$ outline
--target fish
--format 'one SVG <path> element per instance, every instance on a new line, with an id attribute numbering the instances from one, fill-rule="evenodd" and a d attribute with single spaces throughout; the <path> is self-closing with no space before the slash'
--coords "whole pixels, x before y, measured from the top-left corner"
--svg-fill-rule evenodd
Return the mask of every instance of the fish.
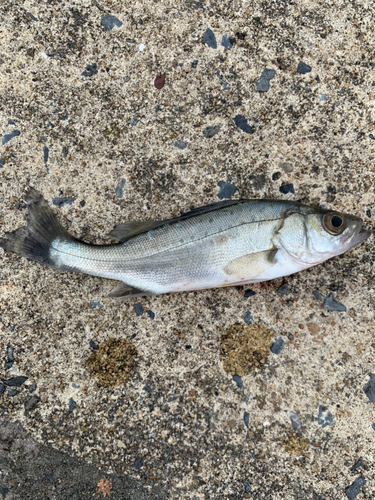
<path id="1" fill-rule="evenodd" d="M 362 228 L 362 221 L 359 217 L 286 200 L 249 199 L 227 200 L 211 204 L 198 208 L 172 219 L 148 221 L 130 221 L 119 224 L 109 234 L 118 243 L 105 245 L 95 245 L 76 239 L 62 226 L 44 198 L 32 187 L 26 197 L 28 224 L 0 238 L 0 245 L 4 250 L 62 271 L 77 272 L 120 281 L 119 285 L 108 294 L 110 298 L 121 299 L 255 283 L 290 275 L 314 266 L 342 253 L 367 240 L 371 232 Z"/>

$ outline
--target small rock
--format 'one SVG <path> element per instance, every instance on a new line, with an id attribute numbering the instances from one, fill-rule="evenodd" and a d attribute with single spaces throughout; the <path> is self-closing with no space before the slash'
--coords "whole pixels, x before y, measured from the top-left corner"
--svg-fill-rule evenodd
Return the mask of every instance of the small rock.
<path id="1" fill-rule="evenodd" d="M 321 102 L 327 102 L 328 99 L 326 94 L 319 94 L 318 99 Z"/>
<path id="2" fill-rule="evenodd" d="M 358 469 L 363 466 L 363 462 L 362 460 L 358 460 L 350 469 L 353 473 L 354 472 Z"/>
<path id="3" fill-rule="evenodd" d="M 250 416 L 248 412 L 245 411 L 243 417 L 244 423 L 247 428 L 249 428 L 249 416 Z"/>
<path id="4" fill-rule="evenodd" d="M 249 125 L 247 120 L 244 116 L 240 115 L 236 115 L 234 119 L 234 122 L 237 127 L 244 132 L 248 134 L 253 134 L 254 132 L 253 128 Z"/>
<path id="5" fill-rule="evenodd" d="M 141 303 L 136 303 L 138 304 L 135 304 L 133 309 L 137 316 L 142 316 L 144 311 L 143 308 L 143 307 Z"/>
<path id="6" fill-rule="evenodd" d="M 154 319 L 155 317 L 155 313 L 153 311 L 149 310 L 147 310 L 146 313 L 151 319 Z"/>
<path id="7" fill-rule="evenodd" d="M 13 397 L 17 395 L 18 393 L 18 391 L 13 389 L 14 390 L 9 390 L 7 394 L 9 397 Z"/>
<path id="8" fill-rule="evenodd" d="M 129 76 L 125 76 L 124 78 L 124 82 L 126 82 L 126 83 L 130 81 L 130 77 Z"/>
<path id="9" fill-rule="evenodd" d="M 125 180 L 124 178 L 120 180 L 115 189 L 115 195 L 118 199 L 122 199 L 124 195 L 124 189 L 126 182 L 126 178 Z"/>
<path id="10" fill-rule="evenodd" d="M 369 401 L 374 403 L 375 401 L 375 375 L 371 374 L 369 374 L 370 380 L 363 386 L 363 390 L 367 397 L 368 397 Z"/>
<path id="11" fill-rule="evenodd" d="M 8 125 L 15 125 L 15 122 L 13 120 L 9 119 L 8 121 Z"/>
<path id="12" fill-rule="evenodd" d="M 90 340 L 89 344 L 91 348 L 95 350 L 99 348 L 99 345 L 92 340 Z"/>
<path id="13" fill-rule="evenodd" d="M 63 147 L 62 150 L 62 154 L 63 158 L 66 158 L 68 153 L 68 151 L 67 147 Z"/>
<path id="14" fill-rule="evenodd" d="M 14 362 L 14 349 L 12 346 L 8 346 L 7 349 L 7 360 L 4 367 L 7 371 L 8 370 L 13 366 Z"/>
<path id="15" fill-rule="evenodd" d="M 130 125 L 133 126 L 137 125 L 137 124 L 139 120 L 136 118 L 132 118 L 130 122 Z"/>
<path id="16" fill-rule="evenodd" d="M 142 459 L 137 459 L 134 464 L 134 468 L 139 470 L 142 466 L 144 461 L 144 458 L 140 458 Z"/>
<path id="17" fill-rule="evenodd" d="M 28 378 L 29 377 L 21 376 L 16 376 L 18 377 L 13 377 L 9 379 L 5 380 L 3 379 L 2 381 L 5 386 L 20 387 Z"/>
<path id="18" fill-rule="evenodd" d="M 274 341 L 271 346 L 271 348 L 270 348 L 272 353 L 277 355 L 280 354 L 281 351 L 285 343 L 285 342 L 282 337 L 280 337 Z"/>
<path id="19" fill-rule="evenodd" d="M 305 74 L 311 72 L 312 68 L 307 64 L 303 62 L 299 62 L 298 66 L 297 67 L 297 72 L 301 74 Z"/>
<path id="20" fill-rule="evenodd" d="M 233 184 L 227 182 L 221 181 L 219 181 L 217 185 L 220 189 L 217 195 L 220 200 L 224 199 L 225 198 L 231 198 L 235 193 L 237 189 L 237 187 Z"/>
<path id="21" fill-rule="evenodd" d="M 101 19 L 101 24 L 105 30 L 110 31 L 115 27 L 120 28 L 123 24 L 118 18 L 112 15 L 103 15 Z"/>
<path id="22" fill-rule="evenodd" d="M 288 285 L 285 283 L 281 285 L 277 290 L 278 293 L 285 294 L 288 292 Z"/>
<path id="23" fill-rule="evenodd" d="M 279 180 L 279 179 L 282 175 L 282 173 L 278 171 L 278 172 L 273 173 L 272 176 L 272 180 L 275 181 Z"/>
<path id="24" fill-rule="evenodd" d="M 368 209 L 366 211 L 366 216 L 370 218 L 371 218 L 371 211 L 372 210 Z M 1 163 L 1 159 L 0 161 Z"/>
<path id="25" fill-rule="evenodd" d="M 98 73 L 97 66 L 94 62 L 93 64 L 87 65 L 85 69 L 86 70 L 81 73 L 81 76 L 90 77 L 91 77 Z"/>
<path id="26" fill-rule="evenodd" d="M 314 335 L 319 333 L 320 331 L 321 330 L 319 326 L 313 323 L 309 323 L 306 325 L 310 333 Z"/>
<path id="27" fill-rule="evenodd" d="M 264 69 L 263 69 L 262 73 L 256 85 L 256 90 L 260 92 L 267 92 L 269 89 L 269 81 L 275 77 L 276 73 L 276 71 L 272 69 L 266 68 Z"/>
<path id="28" fill-rule="evenodd" d="M 345 306 L 334 299 L 333 293 L 331 293 L 324 299 L 323 304 L 323 306 L 326 310 L 330 312 L 335 311 L 343 312 L 347 310 Z"/>
<path id="29" fill-rule="evenodd" d="M 359 494 L 361 489 L 366 483 L 366 479 L 363 477 L 357 477 L 351 485 L 346 487 L 345 489 L 345 493 L 346 495 L 349 500 L 354 500 L 355 497 Z"/>
<path id="30" fill-rule="evenodd" d="M 1 382 L 0 384 L 0 395 L 4 393 L 5 391 L 5 387 Z"/>
<path id="31" fill-rule="evenodd" d="M 181 141 L 177 141 L 174 143 L 175 147 L 176 147 L 180 149 L 184 149 L 188 146 L 187 145 L 185 142 Z"/>
<path id="32" fill-rule="evenodd" d="M 295 194 L 295 192 L 293 183 L 288 183 L 290 184 L 282 184 L 284 185 L 280 186 L 279 191 L 284 194 L 292 193 Z"/>
<path id="33" fill-rule="evenodd" d="M 4 159 L 2 158 L 0 158 L 0 168 L 3 168 L 4 164 Z"/>
<path id="34" fill-rule="evenodd" d="M 68 205 L 72 205 L 75 200 L 75 198 L 71 197 L 57 197 L 52 199 L 52 203 L 60 208 L 61 208 Z"/>
<path id="35" fill-rule="evenodd" d="M 48 162 L 49 156 L 49 148 L 46 146 L 44 146 L 43 149 L 43 159 L 45 164 L 49 163 Z"/>
<path id="36" fill-rule="evenodd" d="M 250 311 L 247 311 L 244 316 L 244 322 L 249 325 L 253 323 L 253 318 Z"/>
<path id="37" fill-rule="evenodd" d="M 313 291 L 313 294 L 316 299 L 320 301 L 322 301 L 322 297 L 320 293 L 317 291 Z"/>
<path id="38" fill-rule="evenodd" d="M 300 430 L 302 426 L 301 421 L 297 413 L 290 411 L 290 418 L 292 427 L 296 430 Z"/>
<path id="39" fill-rule="evenodd" d="M 29 389 L 29 393 L 31 394 L 36 391 L 37 385 L 35 381 L 30 385 Z"/>
<path id="40" fill-rule="evenodd" d="M 20 131 L 16 129 L 14 130 L 8 134 L 5 134 L 2 139 L 2 145 L 4 145 L 9 142 L 9 141 L 15 137 L 20 135 Z"/>
<path id="41" fill-rule="evenodd" d="M 76 403 L 72 397 L 69 400 L 69 405 L 68 412 L 71 413 L 73 412 L 76 407 Z"/>
<path id="42" fill-rule="evenodd" d="M 373 134 L 369 134 L 369 138 L 373 140 L 375 140 L 375 136 Z"/>
<path id="43" fill-rule="evenodd" d="M 241 387 L 242 389 L 243 385 L 242 378 L 238 375 L 234 375 L 233 374 L 232 379 L 240 389 Z"/>
<path id="44" fill-rule="evenodd" d="M 204 129 L 203 132 L 204 137 L 208 138 L 212 138 L 214 136 L 220 131 L 221 127 L 221 125 L 216 125 L 218 126 L 209 126 Z"/>
<path id="45" fill-rule="evenodd" d="M 294 168 L 293 164 L 289 162 L 283 162 L 279 164 L 279 166 L 285 173 L 289 173 L 293 172 Z"/>
<path id="46" fill-rule="evenodd" d="M 248 290 L 246 290 L 244 294 L 244 298 L 247 298 L 255 295 L 257 293 L 250 289 Z"/>
<path id="47" fill-rule="evenodd" d="M 251 493 L 252 489 L 251 487 L 246 480 L 243 480 L 242 483 L 244 487 L 244 492 L 247 493 Z"/>
<path id="48" fill-rule="evenodd" d="M 143 51 L 145 47 L 145 45 L 144 44 L 140 44 L 139 47 L 139 51 Z"/>
<path id="49" fill-rule="evenodd" d="M 223 35 L 222 37 L 221 44 L 225 49 L 230 50 L 231 50 L 232 46 L 232 44 L 228 36 L 227 35 Z"/>
<path id="50" fill-rule="evenodd" d="M 325 412 L 325 408 L 324 407 L 320 405 L 319 407 L 318 414 L 318 419 L 317 421 L 319 425 L 323 428 L 327 426 L 332 426 L 334 423 L 333 415 L 328 411 Z"/>
<path id="51" fill-rule="evenodd" d="M 154 81 L 154 86 L 158 89 L 164 88 L 163 87 L 165 83 L 165 74 L 163 74 L 158 76 L 157 76 Z"/>
<path id="52" fill-rule="evenodd" d="M 90 301 L 89 306 L 90 309 L 99 308 L 99 309 L 103 309 L 104 306 L 99 302 L 101 301 Z"/>
<path id="53" fill-rule="evenodd" d="M 375 423 L 373 423 L 372 425 L 371 423 L 371 427 L 375 432 Z"/>
<path id="54" fill-rule="evenodd" d="M 37 18 L 30 13 L 28 12 L 25 13 L 26 17 L 29 17 L 32 21 L 36 22 L 40 21 Z"/>
<path id="55" fill-rule="evenodd" d="M 203 43 L 214 49 L 217 49 L 217 44 L 215 36 L 213 32 L 210 28 L 207 28 L 205 33 L 203 37 Z"/>
<path id="56" fill-rule="evenodd" d="M 26 413 L 35 409 L 38 405 L 40 401 L 40 399 L 37 395 L 33 395 L 28 399 L 26 400 L 24 406 L 25 410 L 25 414 Z"/>
<path id="57" fill-rule="evenodd" d="M 193 69 L 197 68 L 198 62 L 198 60 L 194 60 L 193 62 L 192 60 L 191 66 Z"/>

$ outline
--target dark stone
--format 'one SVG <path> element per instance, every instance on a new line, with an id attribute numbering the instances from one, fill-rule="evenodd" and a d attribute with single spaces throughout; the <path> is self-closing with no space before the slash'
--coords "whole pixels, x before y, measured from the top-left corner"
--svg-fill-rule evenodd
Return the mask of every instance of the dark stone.
<path id="1" fill-rule="evenodd" d="M 349 500 L 354 500 L 355 497 L 359 494 L 361 489 L 366 483 L 366 479 L 363 477 L 357 477 L 351 485 L 346 487 L 345 489 L 345 493 Z"/>
<path id="2" fill-rule="evenodd" d="M 1 494 L 4 499 L 9 491 L 9 489 L 5 487 L 0 487 L 0 494 Z"/>
<path id="3" fill-rule="evenodd" d="M 154 319 L 155 317 L 155 313 L 152 311 L 151 310 L 147 310 L 146 312 L 151 319 Z"/>
<path id="4" fill-rule="evenodd" d="M 85 71 L 83 71 L 80 76 L 91 77 L 98 73 L 97 67 L 96 63 L 94 63 L 86 66 Z"/>
<path id="5" fill-rule="evenodd" d="M 8 125 L 15 125 L 15 122 L 13 120 L 9 119 L 8 121 Z"/>
<path id="6" fill-rule="evenodd" d="M 369 401 L 374 403 L 375 401 L 375 375 L 371 374 L 369 374 L 370 380 L 363 386 L 363 390 L 367 397 L 368 397 Z"/>
<path id="7" fill-rule="evenodd" d="M 354 472 L 358 469 L 363 466 L 363 464 L 362 460 L 358 460 L 350 469 L 353 473 Z"/>
<path id="8" fill-rule="evenodd" d="M 11 368 L 13 366 L 14 362 L 14 349 L 12 346 L 8 346 L 7 349 L 7 360 L 4 367 L 7 370 Z"/>
<path id="9" fill-rule="evenodd" d="M 2 139 L 2 145 L 4 145 L 9 142 L 9 141 L 15 137 L 20 135 L 20 131 L 16 129 L 14 130 L 8 134 L 5 134 Z"/>
<path id="10" fill-rule="evenodd" d="M 290 416 L 291 424 L 294 429 L 298 431 L 300 430 L 302 426 L 301 421 L 297 413 L 290 411 Z"/>
<path id="11" fill-rule="evenodd" d="M 35 409 L 38 405 L 40 401 L 40 398 L 36 395 L 34 395 L 29 398 L 29 399 L 25 401 L 25 405 L 24 405 L 26 413 Z"/>
<path id="12" fill-rule="evenodd" d="M 187 145 L 185 142 L 181 141 L 177 141 L 174 143 L 175 147 L 176 147 L 180 149 L 184 149 L 188 146 Z"/>
<path id="13" fill-rule="evenodd" d="M 279 337 L 279 338 L 275 340 L 271 346 L 271 351 L 272 353 L 277 355 L 280 354 L 281 351 L 285 343 L 282 337 Z"/>
<path id="14" fill-rule="evenodd" d="M 232 44 L 229 37 L 227 35 L 223 35 L 222 38 L 221 42 L 221 46 L 228 50 L 231 50 L 232 46 Z"/>
<path id="15" fill-rule="evenodd" d="M 72 397 L 69 400 L 69 405 L 68 412 L 71 413 L 75 410 L 76 406 L 76 403 Z"/>
<path id="16" fill-rule="evenodd" d="M 269 89 L 269 81 L 274 78 L 275 74 L 276 76 L 276 71 L 272 69 L 266 68 L 262 71 L 262 73 L 256 85 L 256 90 L 260 92 L 267 92 Z"/>
<path id="17" fill-rule="evenodd" d="M 324 299 L 323 303 L 323 307 L 328 311 L 331 312 L 333 311 L 344 312 L 347 310 L 345 306 L 334 299 L 334 297 L 332 293 L 331 293 Z"/>
<path id="18" fill-rule="evenodd" d="M 375 432 L 375 423 L 373 423 L 372 425 L 371 423 L 371 427 Z"/>
<path id="19" fill-rule="evenodd" d="M 192 60 L 191 66 L 193 69 L 197 68 L 198 62 L 198 60 L 194 60 L 193 62 Z"/>
<path id="20" fill-rule="evenodd" d="M 218 181 L 218 186 L 220 189 L 217 195 L 220 200 L 224 199 L 225 198 L 231 198 L 235 193 L 237 189 L 237 187 L 233 184 L 226 182 L 222 181 Z"/>
<path id="21" fill-rule="evenodd" d="M 288 292 L 288 285 L 285 283 L 281 285 L 277 290 L 278 293 L 285 294 Z"/>
<path id="22" fill-rule="evenodd" d="M 22 376 L 18 376 L 5 380 L 3 379 L 2 381 L 5 386 L 20 387 L 28 378 L 29 377 Z"/>
<path id="23" fill-rule="evenodd" d="M 124 178 L 120 180 L 115 189 L 115 195 L 118 199 L 122 199 L 124 195 L 124 189 L 126 182 L 126 178 L 125 180 Z"/>
<path id="24" fill-rule="evenodd" d="M 72 205 L 75 200 L 75 198 L 71 197 L 57 197 L 52 199 L 52 203 L 60 208 L 61 208 L 68 205 Z"/>
<path id="25" fill-rule="evenodd" d="M 234 375 L 233 374 L 232 379 L 240 389 L 241 387 L 242 389 L 243 385 L 242 378 L 238 375 Z"/>
<path id="26" fill-rule="evenodd" d="M 250 311 L 247 311 L 244 316 L 244 322 L 249 325 L 253 323 L 253 318 Z"/>
<path id="27" fill-rule="evenodd" d="M 240 115 L 236 115 L 234 118 L 234 122 L 237 127 L 244 132 L 248 134 L 253 134 L 254 132 L 253 128 L 249 125 L 247 120 L 244 116 Z"/>
<path id="28" fill-rule="evenodd" d="M 5 390 L 5 386 L 1 383 L 0 384 L 0 394 L 4 394 Z"/>
<path id="29" fill-rule="evenodd" d="M 154 81 L 154 85 L 156 88 L 160 90 L 164 86 L 165 82 L 165 74 L 160 74 L 162 75 L 157 76 Z"/>
<path id="30" fill-rule="evenodd" d="M 290 184 L 282 184 L 284 185 L 280 186 L 279 191 L 284 194 L 292 193 L 294 194 L 295 192 L 293 183 L 288 183 Z"/>
<path id="31" fill-rule="evenodd" d="M 97 308 L 102 309 L 105 307 L 99 302 L 101 301 L 90 301 L 89 306 L 90 309 L 94 309 Z"/>
<path id="32" fill-rule="evenodd" d="M 205 33 L 203 37 L 203 43 L 214 49 L 217 49 L 217 44 L 215 36 L 213 32 L 210 28 L 207 28 Z"/>
<path id="33" fill-rule="evenodd" d="M 306 74 L 310 72 L 311 72 L 312 68 L 307 64 L 303 62 L 299 62 L 298 66 L 297 67 L 297 72 L 301 74 Z"/>
<path id="34" fill-rule="evenodd" d="M 375 140 L 375 136 L 373 134 L 369 134 L 369 138 L 373 140 Z"/>
<path id="35" fill-rule="evenodd" d="M 49 155 L 49 148 L 46 146 L 44 146 L 43 149 L 43 157 L 44 163 L 48 163 Z"/>
<path id="36" fill-rule="evenodd" d="M 136 118 L 132 118 L 130 122 L 131 126 L 136 126 L 139 120 Z"/>
<path id="37" fill-rule="evenodd" d="M 118 18 L 112 15 L 103 15 L 101 19 L 101 24 L 105 30 L 110 31 L 115 27 L 120 28 L 123 24 Z"/>
<path id="38" fill-rule="evenodd" d="M 317 300 L 322 301 L 322 297 L 320 293 L 317 291 L 313 291 L 313 294 Z"/>
<path id="39" fill-rule="evenodd" d="M 144 462 L 144 457 L 140 458 L 142 459 L 137 459 L 134 464 L 134 468 L 138 470 L 141 468 Z"/>
<path id="40" fill-rule="evenodd" d="M 204 137 L 208 138 L 212 138 L 214 136 L 220 131 L 221 127 L 221 125 L 216 125 L 218 126 L 209 126 L 204 129 L 203 132 Z"/>
<path id="41" fill-rule="evenodd" d="M 9 397 L 13 397 L 17 395 L 18 393 L 18 391 L 14 389 L 10 390 L 9 390 L 7 394 Z"/>
<path id="42" fill-rule="evenodd" d="M 252 490 L 251 486 L 250 486 L 246 480 L 243 480 L 242 483 L 244 487 L 244 492 L 246 493 L 250 493 Z"/>
<path id="43" fill-rule="evenodd" d="M 250 417 L 249 413 L 245 411 L 243 417 L 244 423 L 247 428 L 249 428 L 249 417 Z"/>
<path id="44" fill-rule="evenodd" d="M 133 308 L 135 313 L 136 313 L 137 316 L 142 316 L 144 311 L 143 308 L 142 304 L 140 303 L 136 303 Z"/>
<path id="45" fill-rule="evenodd" d="M 371 218 L 371 211 L 372 210 L 368 209 L 366 211 L 366 216 L 370 218 Z"/>
<path id="46" fill-rule="evenodd" d="M 4 159 L 2 158 L 0 158 L 0 168 L 3 168 L 4 164 Z"/>
<path id="47" fill-rule="evenodd" d="M 68 151 L 67 147 L 63 147 L 62 150 L 62 154 L 63 158 L 66 158 L 68 153 Z"/>
<path id="48" fill-rule="evenodd" d="M 279 180 L 280 176 L 281 178 L 282 173 L 278 171 L 278 172 L 273 173 L 272 176 L 272 180 L 275 181 Z"/>
<path id="49" fill-rule="evenodd" d="M 32 21 L 36 22 L 40 21 L 37 18 L 30 13 L 29 12 L 25 12 L 26 17 L 29 17 Z"/>
<path id="50" fill-rule="evenodd" d="M 99 345 L 92 340 L 91 339 L 89 343 L 90 347 L 91 348 L 95 350 L 99 348 Z"/>
<path id="51" fill-rule="evenodd" d="M 257 293 L 250 289 L 248 290 L 246 290 L 244 294 L 244 298 L 247 298 L 255 295 Z"/>
<path id="52" fill-rule="evenodd" d="M 34 381 L 29 388 L 29 393 L 31 393 L 35 392 L 35 391 L 37 387 L 37 383 Z"/>
<path id="53" fill-rule="evenodd" d="M 319 407 L 318 414 L 318 419 L 317 421 L 319 425 L 323 428 L 333 425 L 334 423 L 333 415 L 328 411 L 325 412 L 325 408 L 324 407 L 320 405 Z"/>
<path id="54" fill-rule="evenodd" d="M 81 207 L 84 207 L 86 203 L 85 200 L 81 200 L 79 203 Z"/>

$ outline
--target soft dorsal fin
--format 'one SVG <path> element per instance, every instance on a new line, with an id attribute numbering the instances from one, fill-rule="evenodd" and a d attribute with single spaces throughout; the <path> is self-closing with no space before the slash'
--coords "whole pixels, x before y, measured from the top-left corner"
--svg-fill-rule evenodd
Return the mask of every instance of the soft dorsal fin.
<path id="1" fill-rule="evenodd" d="M 205 206 L 194 209 L 186 213 L 182 213 L 179 217 L 172 219 L 148 221 L 131 221 L 118 224 L 109 234 L 111 237 L 122 243 L 139 234 L 143 233 L 170 223 L 176 222 L 200 215 L 234 205 L 235 205 L 248 201 L 243 199 L 241 200 L 227 200 L 210 204 Z"/>

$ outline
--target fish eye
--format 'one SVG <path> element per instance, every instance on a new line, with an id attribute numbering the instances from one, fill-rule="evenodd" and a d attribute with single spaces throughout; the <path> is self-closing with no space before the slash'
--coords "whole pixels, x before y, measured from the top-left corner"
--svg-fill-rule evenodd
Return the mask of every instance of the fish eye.
<path id="1" fill-rule="evenodd" d="M 338 235 L 342 233 L 345 228 L 346 224 L 345 223 L 345 218 L 341 214 L 333 212 L 329 212 L 331 213 L 326 213 L 323 218 L 323 226 L 325 230 L 329 233 L 333 235 Z"/>

